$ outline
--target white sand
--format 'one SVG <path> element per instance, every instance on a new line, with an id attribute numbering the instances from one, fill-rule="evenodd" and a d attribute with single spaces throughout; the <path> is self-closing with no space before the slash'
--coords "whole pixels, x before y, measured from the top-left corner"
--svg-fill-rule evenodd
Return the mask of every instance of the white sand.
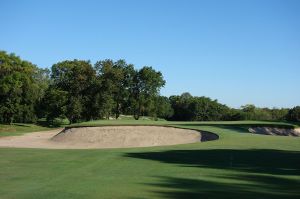
<path id="1" fill-rule="evenodd" d="M 249 131 L 249 132 L 258 134 L 271 135 L 288 136 L 300 136 L 300 128 L 292 129 L 279 128 L 267 127 L 253 127 L 248 129 Z"/>
<path id="2" fill-rule="evenodd" d="M 76 149 L 99 148 L 116 148 L 141 147 L 171 145 L 200 142 L 201 138 L 201 133 L 197 131 L 192 130 L 168 127 L 150 126 L 107 126 L 103 127 L 91 127 L 71 128 L 65 130 L 61 129 L 49 131 L 29 133 L 20 136 L 0 137 L 0 147 L 34 148 L 63 149 Z"/>

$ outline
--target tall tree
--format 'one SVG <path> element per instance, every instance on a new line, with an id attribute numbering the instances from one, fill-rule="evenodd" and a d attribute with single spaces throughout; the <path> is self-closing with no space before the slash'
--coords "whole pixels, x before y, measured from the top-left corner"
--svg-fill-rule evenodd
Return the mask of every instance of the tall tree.
<path id="1" fill-rule="evenodd" d="M 54 86 L 50 86 L 46 91 L 43 99 L 42 100 L 41 107 L 44 111 L 44 114 L 49 124 L 53 124 L 54 119 L 57 118 L 64 118 L 66 117 L 67 109 L 67 99 L 68 93 L 67 91 L 63 91 L 53 87 Z"/>
<path id="2" fill-rule="evenodd" d="M 159 94 L 160 89 L 165 85 L 165 80 L 164 80 L 161 72 L 159 72 L 155 71 L 152 67 L 145 66 L 139 70 L 135 75 L 133 79 L 133 85 L 131 89 L 131 93 L 132 97 L 131 98 L 134 115 L 134 119 L 138 120 L 141 114 L 143 114 L 153 101 Z"/>
<path id="3" fill-rule="evenodd" d="M 174 112 L 174 111 L 171 105 L 170 101 L 167 97 L 163 96 L 157 96 L 155 100 L 155 116 L 165 119 L 169 119 L 173 116 Z"/>
<path id="4" fill-rule="evenodd" d="M 173 109 L 174 109 L 174 114 L 172 118 L 171 117 L 172 120 L 193 121 L 201 121 L 222 120 L 230 120 L 229 115 L 231 114 L 230 109 L 226 106 L 217 102 L 217 100 L 211 100 L 210 98 L 204 97 L 194 97 L 187 93 L 184 93 L 180 96 L 172 96 L 169 98 Z"/>
<path id="5" fill-rule="evenodd" d="M 134 71 L 133 65 L 125 63 L 125 60 L 119 60 L 115 62 L 108 59 L 109 60 L 99 61 L 94 65 L 98 75 L 98 78 L 101 82 L 101 92 L 100 98 L 102 101 L 102 111 L 107 119 L 111 113 L 114 113 L 117 120 L 121 112 L 125 107 L 127 103 L 129 96 L 129 88 L 131 88 Z"/>
<path id="6" fill-rule="evenodd" d="M 57 63 L 52 66 L 52 73 L 51 77 L 53 81 L 53 87 L 61 91 L 67 92 L 67 97 L 66 108 L 67 112 L 66 115 L 70 121 L 72 123 L 76 122 L 82 119 L 87 119 L 82 117 L 85 115 L 89 115 L 89 109 L 86 105 L 90 103 L 86 102 L 91 99 L 83 97 L 89 93 L 90 88 L 96 76 L 95 71 L 89 61 L 77 60 L 76 59 L 72 61 L 64 61 Z M 84 115 L 83 112 L 87 112 Z"/>
<path id="7" fill-rule="evenodd" d="M 116 86 L 114 92 L 113 91 L 113 96 L 115 103 L 114 114 L 115 112 L 115 117 L 117 120 L 123 108 L 125 107 L 126 103 L 129 99 L 129 90 L 132 85 L 134 74 L 134 67 L 132 64 L 128 64 L 123 60 L 119 60 L 114 64 L 115 76 L 115 82 Z"/>
<path id="8" fill-rule="evenodd" d="M 50 70 L 46 68 L 47 69 L 44 69 L 38 68 L 37 72 L 34 76 L 34 78 L 39 86 L 37 89 L 37 101 L 35 105 L 35 111 L 38 118 L 42 118 L 45 117 L 45 110 L 43 104 L 43 100 L 46 92 L 50 84 Z"/>
<path id="9" fill-rule="evenodd" d="M 39 70 L 36 66 L 31 63 L 27 61 L 22 60 L 18 57 L 13 54 L 8 54 L 4 51 L 0 51 L 0 122 L 6 123 L 19 122 L 32 122 L 36 120 L 36 116 L 34 107 L 39 96 L 40 86 L 38 82 L 35 77 Z"/>
<path id="10" fill-rule="evenodd" d="M 98 76 L 97 76 L 101 86 L 99 89 L 100 97 L 99 99 L 101 100 L 100 105 L 100 110 L 101 115 L 108 119 L 112 112 L 115 103 L 113 95 L 117 90 L 117 84 L 116 82 L 121 78 L 122 74 L 120 70 L 116 70 L 114 66 L 114 61 L 109 59 L 105 60 L 96 62 L 95 67 Z"/>

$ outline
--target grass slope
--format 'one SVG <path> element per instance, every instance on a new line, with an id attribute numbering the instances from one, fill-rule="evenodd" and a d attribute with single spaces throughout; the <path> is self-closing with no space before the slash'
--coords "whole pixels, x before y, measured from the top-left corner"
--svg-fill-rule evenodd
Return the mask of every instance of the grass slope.
<path id="1" fill-rule="evenodd" d="M 169 124 L 187 128 L 199 129 L 214 132 L 220 136 L 220 140 L 208 142 L 164 147 L 137 148 L 129 149 L 83 150 L 55 150 L 33 149 L 0 149 L 0 198 L 147 198 L 247 198 L 279 198 L 300 198 L 300 139 L 293 137 L 284 137 L 257 135 L 246 133 L 246 125 L 255 125 L 251 122 L 225 123 L 178 122 Z M 156 122 L 109 122 L 97 121 L 92 125 L 123 124 L 156 124 Z M 167 122 L 157 122 L 165 125 Z"/>
<path id="2" fill-rule="evenodd" d="M 8 125 L 0 124 L 0 137 L 5 136 L 14 136 L 21 135 L 25 133 L 33 132 L 38 131 L 44 131 L 53 129 L 53 128 L 42 126 L 34 124 L 27 124 L 19 123 L 15 123 L 11 125 Z"/>

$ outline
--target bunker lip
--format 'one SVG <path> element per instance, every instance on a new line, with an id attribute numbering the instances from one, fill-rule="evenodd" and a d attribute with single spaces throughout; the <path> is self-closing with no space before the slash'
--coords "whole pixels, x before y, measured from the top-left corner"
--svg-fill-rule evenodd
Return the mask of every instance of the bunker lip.
<path id="1" fill-rule="evenodd" d="M 251 127 L 247 130 L 251 133 L 265 135 L 283 136 L 288 136 L 299 137 L 300 135 L 300 128 L 287 128 L 269 127 Z"/>
<path id="2" fill-rule="evenodd" d="M 145 147 L 162 146 L 184 144 L 208 141 L 218 139 L 218 135 L 213 133 L 170 126 L 164 126 L 132 125 L 112 126 L 89 127 L 79 127 L 54 130 L 46 132 L 37 132 L 25 134 L 21 136 L 13 136 L 0 138 L 0 147 L 31 148 L 63 149 L 86 149 L 109 148 L 126 148 Z"/>

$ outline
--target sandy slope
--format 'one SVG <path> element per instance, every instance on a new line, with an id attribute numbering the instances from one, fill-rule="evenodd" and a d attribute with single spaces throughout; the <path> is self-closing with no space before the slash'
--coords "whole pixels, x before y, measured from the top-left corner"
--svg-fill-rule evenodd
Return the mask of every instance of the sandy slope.
<path id="1" fill-rule="evenodd" d="M 201 133 L 195 130 L 191 130 L 168 127 L 150 126 L 108 126 L 104 127 L 88 127 L 65 129 L 67 130 L 60 129 L 44 132 L 38 132 L 30 133 L 19 136 L 4 137 L 0 138 L 0 147 L 36 148 L 68 149 L 104 148 L 115 148 L 157 146 L 199 142 L 201 139 Z"/>
<path id="2" fill-rule="evenodd" d="M 288 136 L 300 136 L 300 128 L 292 129 L 279 128 L 269 127 L 251 127 L 253 128 L 249 128 L 249 132 L 258 134 L 271 135 Z"/>

